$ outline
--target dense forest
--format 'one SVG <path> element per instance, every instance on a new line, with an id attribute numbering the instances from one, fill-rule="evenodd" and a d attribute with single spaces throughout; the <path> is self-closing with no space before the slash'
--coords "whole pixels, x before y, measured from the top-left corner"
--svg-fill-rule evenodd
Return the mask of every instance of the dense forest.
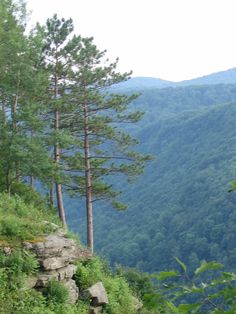
<path id="1" fill-rule="evenodd" d="M 97 251 L 108 258 L 114 263 L 137 267 L 143 270 L 151 272 L 175 266 L 174 255 L 185 261 L 193 269 L 202 259 L 222 261 L 228 269 L 235 269 L 236 262 L 235 247 L 236 234 L 235 213 L 236 194 L 227 192 L 230 188 L 230 182 L 236 177 L 235 168 L 235 139 L 236 133 L 234 125 L 236 92 L 236 84 L 222 84 L 221 85 L 181 87 L 143 90 L 141 95 L 135 102 L 136 107 L 144 109 L 145 113 L 143 120 L 133 127 L 129 127 L 130 131 L 138 137 L 140 141 L 139 150 L 151 154 L 156 157 L 148 166 L 143 176 L 136 182 L 131 183 L 124 191 L 124 201 L 130 205 L 126 212 L 115 212 L 103 204 L 95 211 L 96 221 L 95 228 Z M 79 229 L 73 219 L 77 214 L 71 205 L 71 210 L 68 215 L 72 227 L 75 231 Z"/>

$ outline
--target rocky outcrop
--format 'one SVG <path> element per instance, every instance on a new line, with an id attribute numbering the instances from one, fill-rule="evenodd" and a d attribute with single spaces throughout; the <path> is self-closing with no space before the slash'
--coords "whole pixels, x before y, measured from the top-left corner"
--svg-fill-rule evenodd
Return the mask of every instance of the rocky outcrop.
<path id="1" fill-rule="evenodd" d="M 40 265 L 40 270 L 36 277 L 32 277 L 29 281 L 29 286 L 37 289 L 41 289 L 46 286 L 52 280 L 60 281 L 68 290 L 69 294 L 69 303 L 75 303 L 79 296 L 79 290 L 75 282 L 72 278 L 76 270 L 76 266 L 72 264 L 77 260 L 81 260 L 90 258 L 91 254 L 86 250 L 79 247 L 75 240 L 66 237 L 65 232 L 60 229 L 49 235 L 39 241 L 28 241 L 24 243 L 24 248 L 31 251 L 37 255 Z"/>
<path id="2" fill-rule="evenodd" d="M 72 239 L 67 237 L 65 231 L 57 227 L 57 231 L 55 226 L 55 231 L 51 234 L 39 239 L 35 239 L 31 241 L 27 241 L 23 243 L 24 249 L 33 252 L 37 257 L 39 262 L 40 268 L 36 276 L 28 277 L 23 289 L 29 289 L 34 288 L 38 290 L 43 290 L 52 280 L 61 282 L 67 289 L 69 294 L 69 298 L 68 302 L 74 304 L 79 298 L 88 300 L 90 303 L 89 314 L 96 314 L 100 313 L 105 305 L 108 304 L 108 299 L 107 294 L 102 282 L 98 282 L 79 294 L 79 290 L 73 278 L 76 272 L 76 266 L 74 265 L 75 261 L 82 260 L 87 260 L 91 257 L 91 253 L 87 250 L 82 248 Z M 3 251 L 6 256 L 11 254 L 13 250 L 9 247 L 3 247 Z"/>

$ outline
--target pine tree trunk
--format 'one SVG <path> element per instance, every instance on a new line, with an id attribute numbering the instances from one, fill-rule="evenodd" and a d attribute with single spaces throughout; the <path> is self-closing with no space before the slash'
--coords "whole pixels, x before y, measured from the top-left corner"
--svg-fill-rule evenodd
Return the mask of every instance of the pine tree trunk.
<path id="1" fill-rule="evenodd" d="M 11 98 L 11 112 L 12 128 L 12 132 L 15 136 L 17 132 L 16 109 L 17 110 L 18 99 L 18 95 L 17 95 Z M 15 176 L 16 182 L 20 183 L 20 176 L 19 165 L 18 161 L 15 161 Z"/>
<path id="2" fill-rule="evenodd" d="M 3 124 L 7 123 L 6 122 L 6 96 L 4 95 L 2 95 L 2 116 Z"/>
<path id="3" fill-rule="evenodd" d="M 60 220 L 62 221 L 64 227 L 67 228 L 65 213 L 63 202 L 62 191 L 62 185 L 58 183 L 56 183 L 56 188 L 57 202 L 59 213 Z"/>
<path id="4" fill-rule="evenodd" d="M 56 183 L 56 190 L 57 204 L 58 208 L 59 216 L 65 228 L 67 227 L 65 216 L 65 212 L 63 202 L 62 190 L 62 186 L 61 183 Z M 54 146 L 54 160 L 56 165 L 59 165 L 60 159 L 60 151 L 59 144 L 57 141 Z M 59 111 L 56 109 L 54 112 L 54 129 L 57 133 L 59 130 Z M 55 77 L 54 95 L 56 100 L 58 97 L 58 86 L 57 77 Z"/>
<path id="5" fill-rule="evenodd" d="M 92 186 L 91 177 L 90 156 L 90 152 L 88 122 L 88 112 L 87 105 L 84 105 L 84 141 L 85 163 L 85 180 L 86 188 L 85 186 L 86 192 L 86 201 L 87 223 L 87 245 L 93 255 L 94 249 L 93 228 L 93 218 L 92 197 Z"/>
<path id="6" fill-rule="evenodd" d="M 50 201 L 50 207 L 53 208 L 54 206 L 54 184 L 53 179 L 50 183 L 50 189 L 49 193 Z"/>
<path id="7" fill-rule="evenodd" d="M 33 190 L 34 190 L 34 186 L 35 180 L 34 176 L 31 176 L 30 179 L 30 185 Z"/>

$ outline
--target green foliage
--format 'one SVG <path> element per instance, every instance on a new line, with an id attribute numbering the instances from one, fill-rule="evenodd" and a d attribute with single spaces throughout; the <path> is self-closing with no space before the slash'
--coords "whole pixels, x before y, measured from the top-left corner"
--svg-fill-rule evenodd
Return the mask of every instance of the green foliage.
<path id="1" fill-rule="evenodd" d="M 118 314 L 135 313 L 131 290 L 127 282 L 122 275 L 115 274 L 117 275 L 112 274 L 107 265 L 99 258 L 95 257 L 88 261 L 84 262 L 79 262 L 77 265 L 77 271 L 75 277 L 77 285 L 83 289 L 89 288 L 92 285 L 99 281 L 102 281 L 108 294 L 109 303 L 106 307 L 103 313 L 112 314 Z"/>
<path id="2" fill-rule="evenodd" d="M 144 296 L 153 292 L 155 288 L 154 288 L 150 274 L 141 272 L 138 270 L 134 268 L 125 268 L 120 265 L 116 267 L 116 273 L 117 275 L 125 278 L 135 295 L 139 298 L 143 299 Z"/>
<path id="3" fill-rule="evenodd" d="M 104 278 L 104 285 L 106 290 L 108 294 L 109 303 L 106 307 L 104 311 L 104 313 L 109 314 L 127 314 L 125 313 L 135 314 L 134 306 L 131 292 L 128 284 L 124 279 L 124 278 L 116 276 L 114 277 L 109 276 L 111 277 L 108 277 Z"/>
<path id="4" fill-rule="evenodd" d="M 138 299 L 142 301 L 144 307 L 140 311 L 141 314 L 150 313 L 148 314 L 157 313 L 166 313 L 167 308 L 167 303 L 165 298 L 155 285 L 154 286 L 153 278 L 150 274 L 142 272 L 134 268 L 124 268 L 119 265 L 116 269 L 117 275 L 125 278 L 129 285 L 133 293 Z M 163 274 L 165 272 L 162 272 L 162 276 Z"/>
<path id="5" fill-rule="evenodd" d="M 39 266 L 38 262 L 34 254 L 30 253 L 29 251 L 16 249 L 11 254 L 7 256 L 1 252 L 0 257 L 0 267 L 3 268 L 9 269 L 15 273 L 20 274 L 18 273 L 23 273 L 27 275 L 30 275 L 34 273 L 38 270 Z"/>
<path id="6" fill-rule="evenodd" d="M 42 237 L 47 234 L 54 230 L 56 228 L 49 222 L 55 223 L 55 219 L 58 223 L 57 218 L 55 218 L 55 213 L 54 213 L 44 206 L 36 207 L 33 204 L 25 203 L 23 199 L 18 196 L 11 197 L 7 194 L 1 194 L 0 201 L 0 240 L 5 241 L 9 244 L 17 245 L 21 245 L 21 242 L 27 240 L 33 240 Z M 34 194 L 32 194 L 33 198 L 33 202 L 38 203 L 38 197 L 34 198 Z M 31 198 L 28 194 L 27 199 Z"/>
<path id="7" fill-rule="evenodd" d="M 68 294 L 68 289 L 61 283 L 57 281 L 50 281 L 47 286 L 43 292 L 46 297 L 48 301 L 57 304 L 64 304 L 68 302 L 69 292 Z"/>
<path id="8" fill-rule="evenodd" d="M 215 270 L 220 269 L 224 266 L 223 265 L 219 263 L 212 261 L 214 262 L 206 262 L 204 259 L 201 263 L 200 267 L 196 269 L 194 273 L 196 274 L 194 275 L 198 275 L 206 271 L 211 270 Z"/>
<path id="9" fill-rule="evenodd" d="M 102 280 L 109 272 L 108 268 L 104 261 L 97 257 L 93 257 L 92 259 L 84 262 L 79 262 L 77 265 L 77 269 L 76 273 L 75 278 L 77 285 L 82 288 L 80 289 L 85 289 L 89 287 L 95 283 Z"/>
<path id="10" fill-rule="evenodd" d="M 159 275 L 153 277 L 158 278 L 158 282 L 163 282 L 158 286 L 167 300 L 168 305 L 174 313 L 184 314 L 193 313 L 197 314 L 210 313 L 234 313 L 236 306 L 236 301 L 235 297 L 236 289 L 236 275 L 232 273 L 220 271 L 223 265 L 213 261 L 211 262 L 202 261 L 200 266 L 195 271 L 192 277 L 185 264 L 178 259 L 176 259 L 181 268 L 181 271 L 177 272 L 170 271 L 168 278 L 163 277 Z M 178 277 L 176 281 L 176 274 L 178 274 Z"/>
<path id="11" fill-rule="evenodd" d="M 45 197 L 31 187 L 26 185 L 25 183 L 18 182 L 14 182 L 12 185 L 11 195 L 18 195 L 25 203 L 35 207 L 38 208 L 43 207 L 41 208 L 46 207 L 46 201 Z"/>

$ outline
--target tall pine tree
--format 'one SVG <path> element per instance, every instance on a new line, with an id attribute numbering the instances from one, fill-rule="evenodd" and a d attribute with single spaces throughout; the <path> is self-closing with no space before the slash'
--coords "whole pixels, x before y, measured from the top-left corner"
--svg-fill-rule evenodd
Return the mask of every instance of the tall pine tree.
<path id="1" fill-rule="evenodd" d="M 136 140 L 122 130 L 125 123 L 130 123 L 137 122 L 141 117 L 143 113 L 129 110 L 129 105 L 138 95 L 130 95 L 112 94 L 112 85 L 128 79 L 129 73 L 120 74 L 116 69 L 118 60 L 113 63 L 109 63 L 105 58 L 105 51 L 99 51 L 93 42 L 93 38 L 82 38 L 81 43 L 81 47 L 74 59 L 74 71 L 73 84 L 70 89 L 71 101 L 74 105 L 73 114 L 70 119 L 64 120 L 72 133 L 77 139 L 77 141 L 73 148 L 73 153 L 67 154 L 68 169 L 73 177 L 73 184 L 71 188 L 74 192 L 78 192 L 81 196 L 85 196 L 86 201 L 87 221 L 87 243 L 92 253 L 94 249 L 93 228 L 93 202 L 97 199 L 110 199 L 113 206 L 118 209 L 124 209 L 126 206 L 115 199 L 120 193 L 114 190 L 112 186 L 106 178 L 108 176 L 119 173 L 124 174 L 130 178 L 141 173 L 144 167 L 145 161 L 149 159 L 149 156 L 144 156 L 130 149 L 133 145 L 138 144 Z"/>

